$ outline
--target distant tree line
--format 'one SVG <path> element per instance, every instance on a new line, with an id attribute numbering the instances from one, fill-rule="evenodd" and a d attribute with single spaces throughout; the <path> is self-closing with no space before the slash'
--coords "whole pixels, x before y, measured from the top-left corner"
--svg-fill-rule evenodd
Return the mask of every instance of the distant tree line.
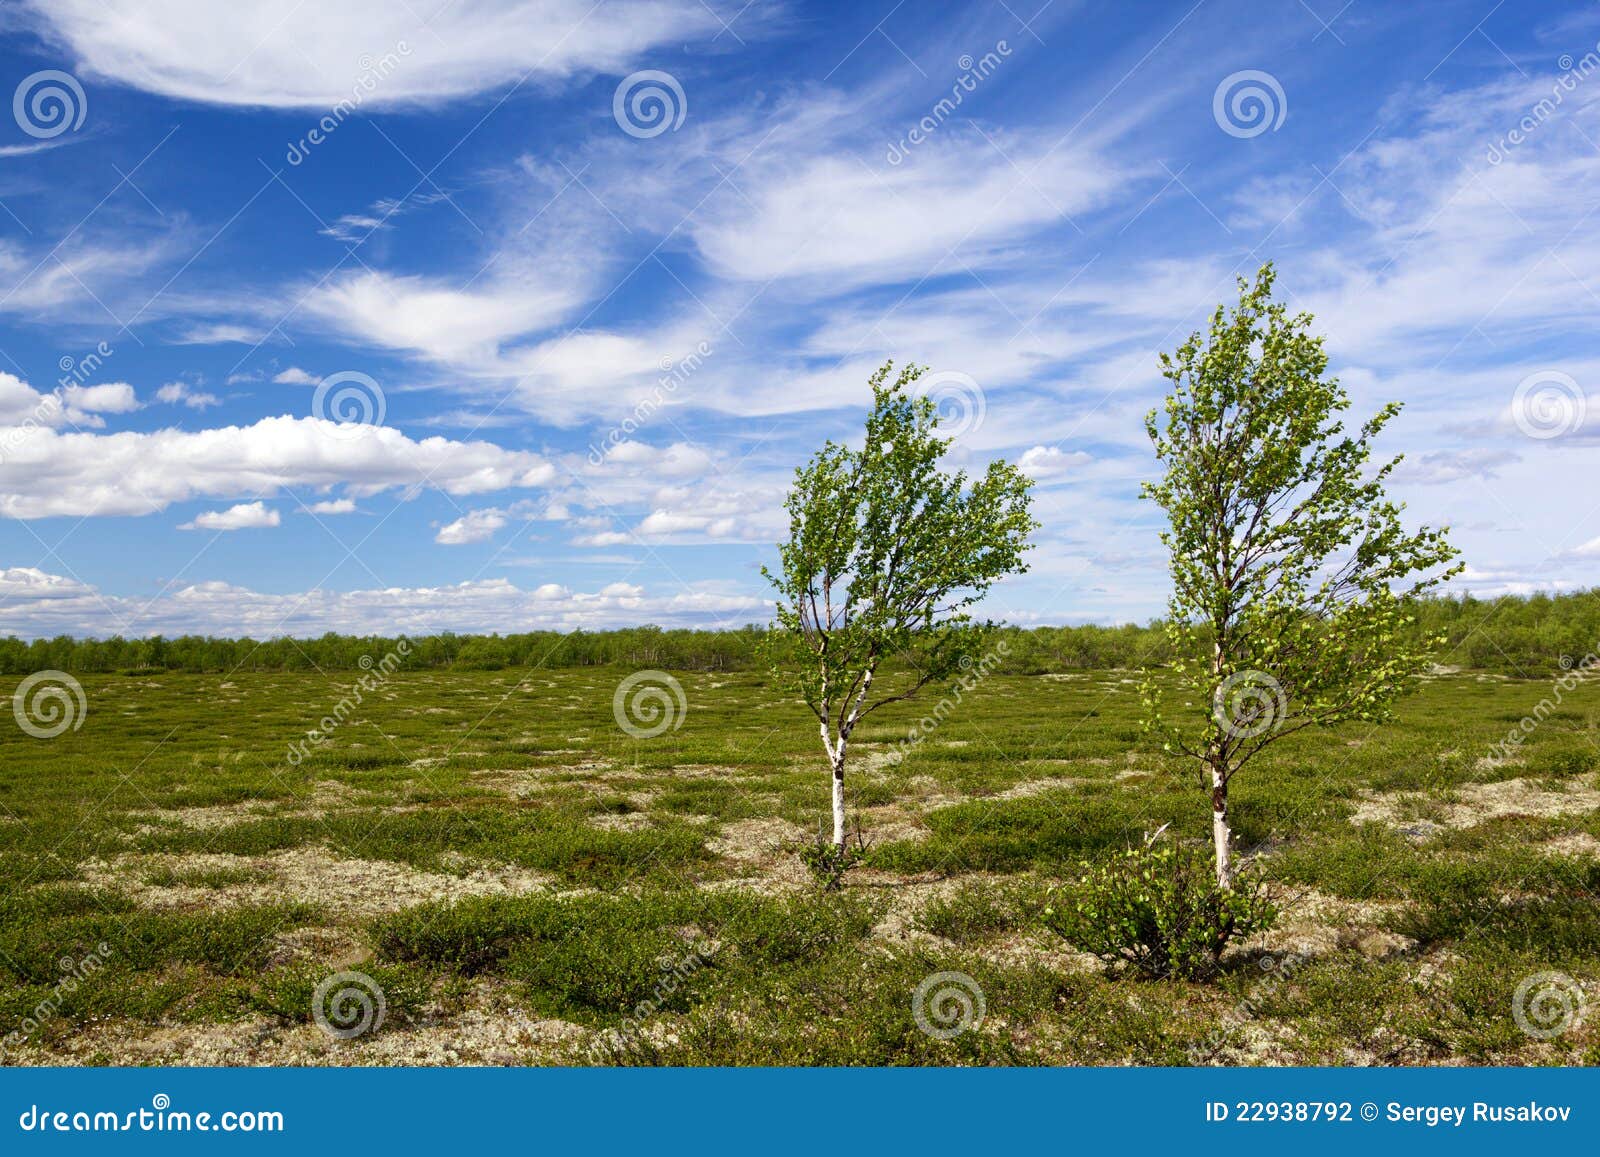
<path id="1" fill-rule="evenodd" d="M 406 637 L 412 649 L 402 669 L 571 668 L 597 666 L 715 671 L 757 668 L 764 627 L 750 624 L 730 631 L 671 629 L 647 626 L 605 631 L 545 631 L 499 635 L 436 634 Z M 348 670 L 379 661 L 395 647 L 396 637 L 326 634 L 318 638 L 257 640 L 200 636 L 82 639 L 65 636 L 28 642 L 14 637 L 0 640 L 0 672 L 14 676 L 45 669 L 85 672 L 187 671 L 196 672 Z M 1417 630 L 1447 639 L 1437 658 L 1443 664 L 1530 677 L 1547 677 L 1567 657 L 1573 664 L 1600 649 L 1600 588 L 1573 593 L 1480 599 L 1469 596 L 1429 598 L 1420 602 Z M 1017 675 L 1161 666 L 1170 658 L 1160 620 L 1143 625 L 998 628 L 995 637 L 1008 643 L 1000 671 Z"/>

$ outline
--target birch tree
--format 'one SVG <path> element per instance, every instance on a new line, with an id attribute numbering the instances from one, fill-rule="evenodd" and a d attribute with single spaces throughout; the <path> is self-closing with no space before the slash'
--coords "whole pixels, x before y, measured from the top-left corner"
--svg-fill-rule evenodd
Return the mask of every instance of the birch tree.
<path id="1" fill-rule="evenodd" d="M 1172 590 L 1167 623 L 1181 708 L 1168 714 L 1158 681 L 1146 683 L 1148 719 L 1168 749 L 1202 761 L 1210 794 L 1217 880 L 1224 889 L 1234 884 L 1228 794 L 1232 778 L 1267 746 L 1303 729 L 1353 720 L 1381 721 L 1427 663 L 1436 643 L 1416 627 L 1416 601 L 1460 569 L 1449 565 L 1457 553 L 1440 529 L 1404 530 L 1400 505 L 1388 500 L 1384 486 L 1400 457 L 1373 468 L 1373 440 L 1401 408 L 1386 404 L 1351 434 L 1340 418 L 1352 403 L 1336 379 L 1325 376 L 1328 359 L 1306 313 L 1292 315 L 1271 297 L 1276 273 L 1269 263 L 1251 285 L 1241 278 L 1239 305 L 1214 312 L 1208 334 L 1196 333 L 1160 363 L 1172 386 L 1163 415 L 1152 409 L 1145 423 L 1165 475 L 1143 492 L 1166 511 Z"/>
<path id="2" fill-rule="evenodd" d="M 895 374 L 892 361 L 872 374 L 873 405 L 859 450 L 830 441 L 798 470 L 786 503 L 790 521 L 789 540 L 779 546 L 778 571 L 762 570 L 777 591 L 776 624 L 767 641 L 767 657 L 779 685 L 801 696 L 816 716 L 831 776 L 832 846 L 842 855 L 846 842 L 845 771 L 851 735 L 865 715 L 967 669 L 981 649 L 983 629 L 968 612 L 998 579 L 1027 570 L 1022 558 L 1036 524 L 1029 511 L 1031 481 L 1014 465 L 995 461 L 976 479 L 942 469 L 951 440 L 939 436 L 935 403 L 911 391 L 924 369 L 910 364 Z M 892 691 L 877 681 L 882 664 L 892 659 L 897 668 Z"/>

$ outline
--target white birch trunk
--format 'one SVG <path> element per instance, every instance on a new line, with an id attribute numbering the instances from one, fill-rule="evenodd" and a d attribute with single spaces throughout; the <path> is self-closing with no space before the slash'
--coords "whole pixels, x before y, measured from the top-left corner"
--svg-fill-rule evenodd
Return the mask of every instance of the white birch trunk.
<path id="1" fill-rule="evenodd" d="M 845 819 L 844 768 L 844 747 L 842 742 L 832 768 L 832 794 L 833 842 L 836 847 L 842 850 L 845 845 L 846 836 Z"/>
<path id="2" fill-rule="evenodd" d="M 1231 835 L 1227 811 L 1227 783 L 1220 769 L 1212 767 L 1213 833 L 1217 880 L 1220 888 L 1232 889 L 1234 877 L 1231 855 Z"/>

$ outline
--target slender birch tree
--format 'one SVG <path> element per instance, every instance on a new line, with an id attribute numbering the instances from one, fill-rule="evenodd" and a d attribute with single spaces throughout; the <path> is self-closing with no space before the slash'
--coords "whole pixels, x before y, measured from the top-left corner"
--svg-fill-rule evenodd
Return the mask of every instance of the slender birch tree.
<path id="1" fill-rule="evenodd" d="M 1427 638 L 1416 626 L 1416 600 L 1459 570 L 1443 530 L 1404 531 L 1400 505 L 1387 499 L 1384 486 L 1400 457 L 1372 468 L 1372 441 L 1401 408 L 1387 404 L 1351 434 L 1340 419 L 1351 403 L 1337 380 L 1325 376 L 1328 359 L 1306 313 L 1292 316 L 1271 298 L 1276 272 L 1268 263 L 1250 284 L 1240 278 L 1240 301 L 1231 311 L 1219 306 L 1205 335 L 1197 332 L 1160 363 L 1171 386 L 1162 423 L 1153 409 L 1145 423 L 1165 475 L 1143 491 L 1167 512 L 1172 593 L 1166 625 L 1183 710 L 1166 715 L 1159 681 L 1145 684 L 1149 722 L 1169 749 L 1202 761 L 1211 799 L 1217 880 L 1224 889 L 1234 884 L 1228 794 L 1232 777 L 1267 746 L 1308 726 L 1386 718 L 1394 700 L 1412 685 L 1440 640 Z"/>
<path id="2" fill-rule="evenodd" d="M 968 611 L 999 578 L 1027 570 L 1023 556 L 1036 523 L 1029 513 L 1031 480 L 1012 464 L 995 461 L 977 478 L 941 469 L 951 440 L 939 436 L 935 402 L 910 392 L 925 368 L 907 364 L 896 376 L 889 361 L 870 380 L 874 400 L 860 450 L 830 441 L 799 469 L 785 504 L 790 518 L 790 540 L 780 545 L 778 571 L 762 570 L 777 592 L 776 621 L 765 648 L 778 685 L 801 696 L 816 716 L 832 778 L 832 845 L 842 855 L 846 842 L 845 769 L 850 737 L 864 715 L 968 669 L 981 649 L 985 624 L 975 624 Z M 898 670 L 893 690 L 873 689 L 882 664 L 893 659 Z"/>

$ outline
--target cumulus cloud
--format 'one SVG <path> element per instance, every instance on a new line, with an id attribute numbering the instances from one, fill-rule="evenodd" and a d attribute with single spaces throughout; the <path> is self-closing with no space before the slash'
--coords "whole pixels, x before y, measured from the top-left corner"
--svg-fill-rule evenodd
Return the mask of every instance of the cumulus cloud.
<path id="1" fill-rule="evenodd" d="M 185 633 L 311 637 L 331 630 L 349 633 L 503 632 L 540 629 L 595 629 L 649 622 L 675 626 L 728 627 L 759 620 L 767 608 L 764 598 L 725 581 L 696 582 L 659 593 L 631 583 L 614 583 L 586 593 L 550 581 L 525 590 L 504 579 L 475 580 L 451 585 L 340 591 L 316 590 L 294 593 L 265 593 L 220 581 L 199 582 L 151 600 L 105 595 L 92 586 L 31 568 L 0 569 L 0 633 L 23 636 Z"/>
<path id="2" fill-rule="evenodd" d="M 220 405 L 221 401 L 216 395 L 196 389 L 181 381 L 175 381 L 162 386 L 155 392 L 157 401 L 167 404 L 181 404 L 191 409 L 202 410 L 208 407 Z"/>
<path id="3" fill-rule="evenodd" d="M 1093 460 L 1087 453 L 1062 451 L 1059 447 L 1036 445 L 1025 451 L 1018 462 L 1019 468 L 1037 481 L 1053 480 L 1066 475 L 1074 468 L 1089 464 Z"/>
<path id="4" fill-rule="evenodd" d="M 357 506 L 353 500 L 346 498 L 341 499 L 320 501 L 311 504 L 305 508 L 309 513 L 319 515 L 339 515 L 357 512 Z"/>
<path id="5" fill-rule="evenodd" d="M 228 531 L 253 528 L 275 527 L 281 524 L 278 510 L 268 508 L 262 501 L 234 505 L 226 510 L 204 512 L 188 523 L 180 524 L 179 530 L 205 530 Z"/>
<path id="6" fill-rule="evenodd" d="M 12 374 L 0 372 L 0 439 L 8 446 L 14 446 L 27 439 L 32 432 L 40 428 L 66 426 L 100 428 L 106 425 L 102 413 L 124 413 L 139 409 L 140 405 L 132 387 L 126 383 L 112 383 L 90 387 L 72 385 L 47 393 L 39 391 Z"/>
<path id="7" fill-rule="evenodd" d="M 492 508 L 469 512 L 460 518 L 440 528 L 435 537 L 437 543 L 448 545 L 462 545 L 486 541 L 507 524 L 508 519 L 504 511 Z"/>
<path id="8" fill-rule="evenodd" d="M 316 385 L 320 379 L 297 366 L 290 366 L 273 376 L 271 380 L 275 383 L 285 384 Z"/>
<path id="9" fill-rule="evenodd" d="M 65 387 L 62 391 L 63 400 L 72 409 L 93 413 L 129 413 L 140 407 L 134 388 L 125 381 L 88 386 L 73 385 Z"/>
<path id="10" fill-rule="evenodd" d="M 12 374 L 0 370 L 0 425 L 12 427 L 53 425 L 65 420 L 64 407 L 58 394 L 47 394 L 36 390 Z"/>
<path id="11" fill-rule="evenodd" d="M 338 425 L 319 418 L 279 416 L 249 424 L 190 432 L 175 430 L 97 434 L 43 428 L 25 431 L 0 461 L 0 514 L 23 519 L 65 515 L 137 515 L 157 512 L 176 502 L 209 497 L 269 496 L 289 487 L 324 488 L 341 484 L 357 498 L 394 488 L 430 486 L 456 496 L 546 486 L 557 471 L 537 453 L 507 450 L 484 441 L 455 441 L 438 436 L 415 440 L 390 427 Z"/>
<path id="12" fill-rule="evenodd" d="M 547 81 L 589 72 L 623 72 L 646 50 L 720 30 L 721 22 L 707 7 L 684 0 L 620 0 L 597 6 L 585 0 L 467 0 L 418 12 L 409 5 L 376 0 L 347 0 L 311 10 L 292 0 L 259 0 L 220 19 L 207 0 L 129 0 L 113 9 L 93 0 L 32 0 L 30 6 L 45 32 L 66 45 L 86 73 L 179 100 L 231 105 L 328 110 L 343 101 L 367 109 L 441 102 L 499 88 L 534 77 Z"/>

